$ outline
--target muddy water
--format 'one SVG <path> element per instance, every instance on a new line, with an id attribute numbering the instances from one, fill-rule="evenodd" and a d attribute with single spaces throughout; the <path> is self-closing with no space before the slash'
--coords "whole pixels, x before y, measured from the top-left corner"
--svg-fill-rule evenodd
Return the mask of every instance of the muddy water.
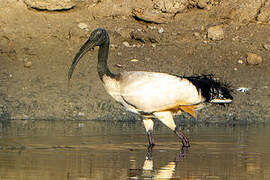
<path id="1" fill-rule="evenodd" d="M 117 123 L 107 122 L 39 121 L 13 121 L 9 123 L 0 123 L 0 179 L 3 180 L 23 179 L 28 180 L 46 180 L 50 179 L 69 180 L 108 179 L 153 179 L 166 178 L 191 180 L 192 179 L 200 180 L 229 179 L 241 179 L 245 180 L 254 179 L 270 179 L 270 127 L 259 126 L 237 127 L 199 126 L 189 127 L 185 129 L 186 134 L 190 137 L 191 143 L 191 147 L 187 151 L 181 150 L 177 138 L 167 129 L 158 123 L 154 133 L 157 144 L 151 152 L 146 146 L 147 142 L 144 130 L 140 123 L 133 123 L 121 122 Z"/>

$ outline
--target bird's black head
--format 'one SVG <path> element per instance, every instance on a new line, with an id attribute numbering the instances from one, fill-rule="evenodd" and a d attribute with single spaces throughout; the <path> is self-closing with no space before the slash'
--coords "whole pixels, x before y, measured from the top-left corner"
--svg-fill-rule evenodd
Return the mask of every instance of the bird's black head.
<path id="1" fill-rule="evenodd" d="M 91 34 L 87 42 L 90 41 L 88 42 L 93 42 L 96 44 L 93 46 L 100 46 L 104 44 L 108 41 L 109 37 L 108 34 L 105 29 L 101 28 L 98 28 L 94 30 Z"/>
<path id="2" fill-rule="evenodd" d="M 88 51 L 92 49 L 96 46 L 109 45 L 109 36 L 105 29 L 101 28 L 96 28 L 91 34 L 87 41 L 82 45 L 80 49 L 77 53 L 74 58 L 71 66 L 68 73 L 68 79 L 70 80 L 72 76 L 74 70 L 76 66 L 79 61 Z"/>

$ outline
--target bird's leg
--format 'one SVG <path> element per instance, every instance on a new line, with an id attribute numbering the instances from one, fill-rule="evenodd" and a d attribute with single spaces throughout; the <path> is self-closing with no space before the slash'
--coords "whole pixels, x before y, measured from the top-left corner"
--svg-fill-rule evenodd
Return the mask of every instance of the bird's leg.
<path id="1" fill-rule="evenodd" d="M 148 160 L 152 160 L 152 158 L 153 146 L 149 145 L 147 149 L 148 151 L 147 152 L 147 156 Z"/>
<path id="2" fill-rule="evenodd" d="M 184 147 L 190 147 L 190 144 L 188 139 L 185 135 L 180 129 L 176 127 L 174 131 L 177 136 L 181 139 L 183 146 Z"/>
<path id="3" fill-rule="evenodd" d="M 184 147 L 188 147 L 190 146 L 189 143 L 188 139 L 186 137 L 182 131 L 181 131 L 177 128 L 173 119 L 172 112 L 168 111 L 163 111 L 161 112 L 155 112 L 154 115 L 164 124 L 172 130 L 174 131 L 177 136 L 181 139 L 183 146 Z"/>
<path id="4" fill-rule="evenodd" d="M 175 160 L 176 164 L 177 163 L 183 160 L 183 158 L 187 155 L 188 149 L 188 147 L 184 147 L 184 145 L 180 150 L 180 152 L 178 152 L 176 157 Z"/>
<path id="5" fill-rule="evenodd" d="M 154 123 L 152 119 L 144 119 L 143 122 L 144 126 L 146 130 L 146 132 L 148 136 L 149 146 L 153 146 L 155 145 L 153 135 L 153 129 Z"/>

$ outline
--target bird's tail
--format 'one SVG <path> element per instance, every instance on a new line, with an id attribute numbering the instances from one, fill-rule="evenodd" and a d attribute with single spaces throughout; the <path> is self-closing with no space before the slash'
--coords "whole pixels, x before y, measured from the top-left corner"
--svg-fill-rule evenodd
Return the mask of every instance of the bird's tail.
<path id="1" fill-rule="evenodd" d="M 181 77 L 189 80 L 194 85 L 204 98 L 205 98 L 206 102 L 221 104 L 231 103 L 233 99 L 232 93 L 233 91 L 229 83 L 218 81 L 220 80 L 215 79 L 214 75 L 212 74 L 208 74 L 206 75 L 184 76 Z"/>

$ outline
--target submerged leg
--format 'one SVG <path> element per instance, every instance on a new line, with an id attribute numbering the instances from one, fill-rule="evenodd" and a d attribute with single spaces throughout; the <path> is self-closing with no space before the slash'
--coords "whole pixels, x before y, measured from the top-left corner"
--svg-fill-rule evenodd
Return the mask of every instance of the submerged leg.
<path id="1" fill-rule="evenodd" d="M 146 132 L 148 136 L 149 146 L 153 146 L 155 145 L 153 135 L 153 129 L 154 123 L 152 119 L 144 119 L 143 122 L 144 126 L 146 130 Z"/>
<path id="2" fill-rule="evenodd" d="M 188 147 L 190 146 L 189 142 L 187 138 L 182 131 L 177 128 L 173 119 L 172 113 L 169 111 L 165 111 L 163 112 L 155 112 L 154 115 L 164 124 L 172 130 L 173 130 L 176 135 L 181 139 L 183 146 L 184 147 Z"/>
<path id="3" fill-rule="evenodd" d="M 177 163 L 183 160 L 186 155 L 187 155 L 188 151 L 188 147 L 184 147 L 184 145 L 177 154 L 176 158 L 175 159 L 176 164 Z"/>

